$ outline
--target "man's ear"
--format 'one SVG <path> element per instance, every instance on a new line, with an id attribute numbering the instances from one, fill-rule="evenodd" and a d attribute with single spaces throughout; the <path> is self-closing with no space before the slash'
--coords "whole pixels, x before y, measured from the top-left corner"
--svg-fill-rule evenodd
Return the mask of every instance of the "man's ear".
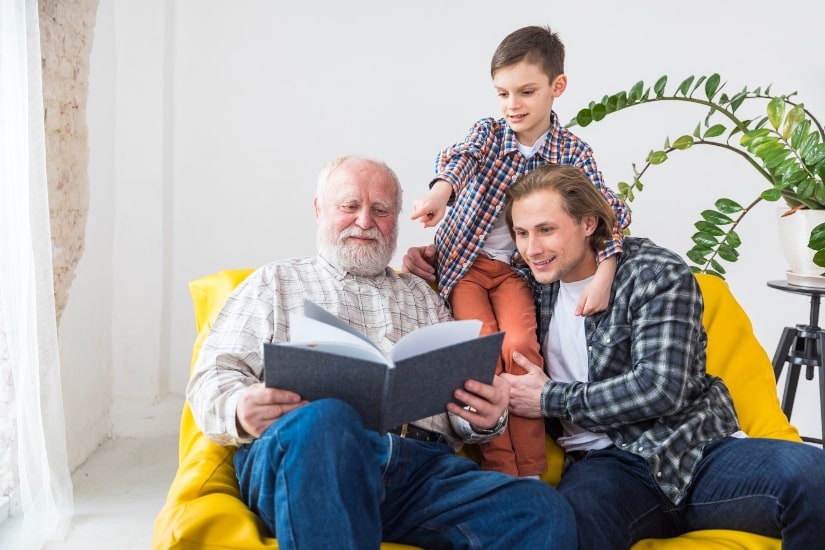
<path id="1" fill-rule="evenodd" d="M 585 216 L 582 218 L 582 222 L 585 228 L 585 234 L 588 238 L 594 233 L 598 226 L 599 220 L 598 216 L 591 215 L 589 216 Z"/>
<path id="2" fill-rule="evenodd" d="M 566 89 L 568 81 L 566 74 L 560 74 L 552 81 L 551 85 L 553 97 L 557 98 L 563 94 Z"/>
<path id="3" fill-rule="evenodd" d="M 319 201 L 317 196 L 315 196 L 313 200 L 313 204 L 315 213 L 316 224 L 317 223 L 320 213 L 320 208 Z"/>

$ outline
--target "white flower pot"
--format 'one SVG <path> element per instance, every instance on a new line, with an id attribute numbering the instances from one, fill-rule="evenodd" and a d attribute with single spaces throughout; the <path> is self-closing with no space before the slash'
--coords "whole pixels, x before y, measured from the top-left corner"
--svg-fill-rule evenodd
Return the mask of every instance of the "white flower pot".
<path id="1" fill-rule="evenodd" d="M 786 261 L 790 267 L 786 272 L 786 278 L 789 284 L 813 287 L 825 288 L 825 277 L 821 276 L 825 269 L 813 263 L 814 251 L 807 247 L 811 231 L 818 225 L 825 222 L 825 210 L 799 210 L 787 216 L 783 216 L 789 209 L 783 206 L 777 209 L 780 242 Z"/>

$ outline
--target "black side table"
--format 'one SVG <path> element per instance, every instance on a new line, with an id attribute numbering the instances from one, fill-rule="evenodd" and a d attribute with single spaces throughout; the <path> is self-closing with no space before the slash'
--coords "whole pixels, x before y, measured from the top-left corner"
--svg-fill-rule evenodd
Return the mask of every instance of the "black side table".
<path id="1" fill-rule="evenodd" d="M 789 369 L 781 404 L 782 410 L 790 421 L 802 365 L 806 367 L 806 380 L 812 380 L 815 368 L 819 368 L 820 409 L 823 439 L 802 436 L 803 441 L 822 444 L 824 448 L 825 430 L 825 375 L 822 371 L 825 360 L 825 332 L 818 326 L 819 316 L 820 298 L 825 295 L 825 288 L 808 287 L 792 285 L 783 280 L 774 280 L 767 283 L 769 287 L 788 292 L 810 296 L 811 303 L 809 325 L 798 325 L 784 328 L 782 336 L 772 361 L 777 382 L 787 362 Z"/>

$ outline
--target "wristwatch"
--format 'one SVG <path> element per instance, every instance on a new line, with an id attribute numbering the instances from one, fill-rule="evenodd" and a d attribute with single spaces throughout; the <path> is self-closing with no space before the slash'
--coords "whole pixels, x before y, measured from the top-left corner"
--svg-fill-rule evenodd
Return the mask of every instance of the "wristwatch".
<path id="1" fill-rule="evenodd" d="M 490 435 L 500 431 L 507 422 L 509 416 L 508 411 L 509 410 L 505 408 L 497 423 L 491 428 L 481 428 L 474 425 L 471 425 L 474 432 L 481 435 Z"/>

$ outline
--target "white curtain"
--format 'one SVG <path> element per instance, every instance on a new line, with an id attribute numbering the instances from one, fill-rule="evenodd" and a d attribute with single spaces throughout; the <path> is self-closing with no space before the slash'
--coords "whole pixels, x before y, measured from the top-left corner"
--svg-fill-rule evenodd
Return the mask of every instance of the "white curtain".
<path id="1" fill-rule="evenodd" d="M 0 361 L 6 360 L 12 371 L 12 410 L 16 417 L 17 477 L 11 517 L 0 526 L 0 548 L 39 549 L 48 541 L 65 537 L 72 514 L 72 487 L 67 458 L 53 286 L 51 241 L 46 173 L 44 123 L 37 0 L 0 0 L 0 345 Z"/>

